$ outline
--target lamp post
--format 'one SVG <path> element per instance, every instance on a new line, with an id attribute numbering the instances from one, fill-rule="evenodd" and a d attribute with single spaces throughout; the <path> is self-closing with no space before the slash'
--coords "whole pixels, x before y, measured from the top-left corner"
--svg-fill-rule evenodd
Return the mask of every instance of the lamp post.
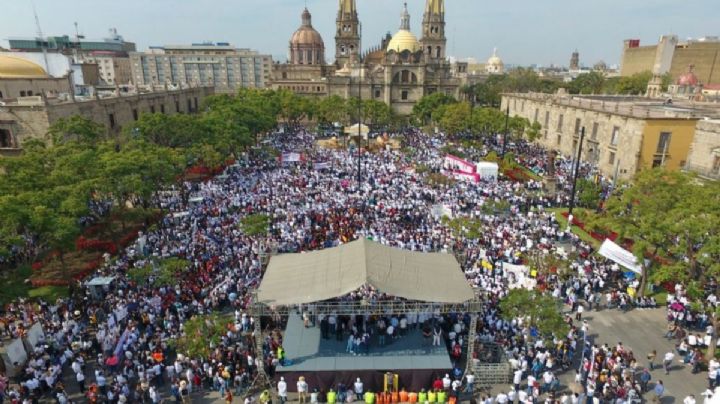
<path id="1" fill-rule="evenodd" d="M 581 130 L 577 154 L 575 161 L 575 166 L 573 176 L 573 180 L 570 200 L 569 205 L 569 220 L 571 220 L 573 209 L 575 205 L 575 198 L 577 182 L 579 171 L 580 162 L 583 144 L 584 139 L 585 135 L 585 127 L 583 126 Z"/>
<path id="2" fill-rule="evenodd" d="M 358 161 L 357 172 L 358 190 L 360 189 L 361 181 L 361 161 L 362 155 L 361 151 L 362 139 L 361 135 L 362 119 L 362 98 L 361 89 L 362 71 L 360 66 L 358 72 Z"/>
<path id="3" fill-rule="evenodd" d="M 506 150 L 507 139 L 509 124 L 509 100 L 506 112 L 505 129 L 503 136 L 502 153 L 502 158 L 506 157 L 505 156 Z"/>

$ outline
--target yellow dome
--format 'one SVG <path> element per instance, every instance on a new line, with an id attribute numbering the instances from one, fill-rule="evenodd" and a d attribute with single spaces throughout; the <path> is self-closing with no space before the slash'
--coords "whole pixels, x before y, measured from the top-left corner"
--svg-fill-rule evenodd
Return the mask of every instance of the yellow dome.
<path id="1" fill-rule="evenodd" d="M 25 59 L 4 54 L 0 54 L 0 78 L 42 78 L 47 77 L 47 73 L 40 65 Z"/>
<path id="2" fill-rule="evenodd" d="M 421 49 L 418 41 L 415 35 L 411 32 L 407 30 L 399 30 L 392 38 L 388 45 L 387 50 L 388 52 L 392 50 L 399 53 L 405 50 L 408 50 L 413 53 Z"/>

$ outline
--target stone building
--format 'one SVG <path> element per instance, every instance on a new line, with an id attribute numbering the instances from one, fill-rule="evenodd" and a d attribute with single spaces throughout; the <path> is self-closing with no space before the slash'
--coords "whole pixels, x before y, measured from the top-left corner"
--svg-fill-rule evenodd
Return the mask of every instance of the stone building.
<path id="1" fill-rule="evenodd" d="M 581 131 L 585 127 L 585 139 L 582 152 L 582 160 L 595 164 L 604 175 L 628 180 L 638 171 L 646 167 L 664 166 L 672 170 L 683 169 L 688 162 L 690 146 L 693 141 L 697 122 L 705 117 L 720 118 L 720 105 L 708 103 L 676 103 L 671 105 L 637 97 L 577 96 L 528 93 L 524 94 L 504 94 L 502 98 L 502 110 L 509 108 L 511 115 L 524 117 L 531 121 L 540 123 L 543 129 L 538 142 L 549 149 L 554 149 L 566 156 L 576 155 Z"/>
<path id="2" fill-rule="evenodd" d="M 392 107 L 395 112 L 404 115 L 410 114 L 413 106 L 423 96 L 437 92 L 441 92 L 458 97 L 462 74 L 466 74 L 466 64 L 460 67 L 451 65 L 446 58 L 445 14 L 444 0 L 427 0 L 422 23 L 422 37 L 418 40 L 411 30 L 410 17 L 406 7 L 402 10 L 400 27 L 395 35 L 382 37 L 378 44 L 364 50 L 360 49 L 360 20 L 355 0 L 340 0 L 336 21 L 335 64 L 322 64 L 323 58 L 316 57 L 308 63 L 307 50 L 312 49 L 316 52 L 325 47 L 322 38 L 312 27 L 310 14 L 306 9 L 303 13 L 301 26 L 290 38 L 288 63 L 273 65 L 273 89 L 285 88 L 301 94 L 338 95 L 344 98 L 357 97 L 382 101 Z M 300 52 L 304 59 L 299 59 L 298 52 L 302 48 L 306 52 Z"/>
<path id="3" fill-rule="evenodd" d="M 197 112 L 201 101 L 214 92 L 212 87 L 186 87 L 178 90 L 116 95 L 112 97 L 81 100 L 73 98 L 69 100 L 49 99 L 39 96 L 26 97 L 4 103 L 0 108 L 0 152 L 6 153 L 19 150 L 26 140 L 36 138 L 47 140 L 47 132 L 50 125 L 62 118 L 79 115 L 105 126 L 109 134 L 119 133 L 124 126 L 130 125 L 145 113 L 159 113 L 168 114 Z"/>
<path id="4" fill-rule="evenodd" d="M 69 76 L 59 77 L 52 77 L 38 64 L 23 58 L 14 57 L 11 53 L 0 53 L 0 102 L 6 103 L 14 99 L 31 96 L 37 96 L 53 98 L 57 97 L 61 94 L 66 94 L 70 93 L 71 83 Z"/>
<path id="5" fill-rule="evenodd" d="M 187 45 L 176 45 L 152 48 L 147 52 L 130 52 L 130 61 L 133 81 L 138 87 L 190 85 L 194 86 L 212 86 L 220 93 L 234 93 L 241 88 L 265 88 L 269 85 L 272 66 L 271 57 L 248 49 L 238 49 L 228 43 L 206 43 Z"/>
<path id="6" fill-rule="evenodd" d="M 707 119 L 698 121 L 693 141 L 690 147 L 687 163 L 685 169 L 698 173 L 702 177 L 716 180 L 720 180 L 720 120 Z"/>
<path id="7" fill-rule="evenodd" d="M 624 41 L 623 52 L 621 62 L 621 76 L 627 76 L 646 71 L 659 75 L 669 72 L 674 82 L 687 72 L 688 66 L 694 65 L 699 82 L 705 84 L 720 83 L 720 39 L 716 37 L 709 37 L 681 42 L 676 35 L 663 35 L 657 44 L 641 46 L 639 40 L 633 39 Z"/>

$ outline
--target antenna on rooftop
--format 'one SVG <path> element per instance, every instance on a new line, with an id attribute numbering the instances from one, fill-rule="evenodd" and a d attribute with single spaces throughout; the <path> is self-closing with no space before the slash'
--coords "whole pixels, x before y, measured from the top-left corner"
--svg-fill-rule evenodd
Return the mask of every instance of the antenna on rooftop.
<path id="1" fill-rule="evenodd" d="M 34 2 L 31 0 L 31 5 L 33 10 L 35 22 L 37 30 L 37 34 L 40 41 L 42 51 L 44 60 L 46 73 L 50 74 L 49 73 L 49 65 L 48 61 L 47 52 L 44 35 L 43 35 L 39 19 Z"/>

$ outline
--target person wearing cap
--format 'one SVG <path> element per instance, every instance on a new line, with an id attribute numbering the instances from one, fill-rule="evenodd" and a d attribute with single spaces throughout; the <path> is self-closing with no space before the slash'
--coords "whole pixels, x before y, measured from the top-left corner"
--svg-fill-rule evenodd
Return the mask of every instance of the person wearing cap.
<path id="1" fill-rule="evenodd" d="M 287 384 L 284 379 L 284 377 L 281 377 L 280 380 L 277 385 L 278 396 L 281 404 L 285 403 L 287 399 Z"/>

